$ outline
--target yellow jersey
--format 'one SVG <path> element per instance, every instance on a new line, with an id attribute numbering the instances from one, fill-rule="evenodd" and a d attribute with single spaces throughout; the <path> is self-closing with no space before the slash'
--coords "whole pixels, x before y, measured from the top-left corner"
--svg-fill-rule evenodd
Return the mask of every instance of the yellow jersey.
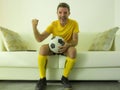
<path id="1" fill-rule="evenodd" d="M 68 21 L 66 25 L 65 26 L 61 26 L 60 22 L 59 21 L 59 20 L 54 21 L 47 27 L 46 32 L 48 32 L 48 33 L 53 35 L 53 38 L 55 36 L 59 36 L 63 38 L 66 42 L 68 42 L 72 40 L 72 37 L 73 33 L 78 33 L 79 32 L 79 28 L 78 24 L 75 20 L 69 19 L 68 20 Z"/>

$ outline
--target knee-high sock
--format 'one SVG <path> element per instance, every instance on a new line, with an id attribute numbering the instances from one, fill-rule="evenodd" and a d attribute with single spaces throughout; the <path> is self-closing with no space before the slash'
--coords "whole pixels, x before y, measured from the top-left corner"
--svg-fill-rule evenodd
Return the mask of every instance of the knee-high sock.
<path id="1" fill-rule="evenodd" d="M 67 56 L 66 61 L 64 69 L 63 74 L 64 77 L 68 77 L 69 74 L 75 62 L 75 59 L 73 59 L 69 57 L 68 58 Z"/>
<path id="2" fill-rule="evenodd" d="M 40 78 L 42 78 L 46 77 L 46 68 L 47 60 L 47 56 L 38 55 L 38 65 L 40 74 Z"/>

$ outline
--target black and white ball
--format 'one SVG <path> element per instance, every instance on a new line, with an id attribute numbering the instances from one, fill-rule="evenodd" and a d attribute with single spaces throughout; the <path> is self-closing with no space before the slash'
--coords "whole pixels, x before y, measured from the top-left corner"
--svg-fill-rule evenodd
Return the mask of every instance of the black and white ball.
<path id="1" fill-rule="evenodd" d="M 55 53 L 59 53 L 59 46 L 63 46 L 64 44 L 64 39 L 63 38 L 59 36 L 56 36 L 50 40 L 49 45 L 50 50 L 54 52 Z"/>

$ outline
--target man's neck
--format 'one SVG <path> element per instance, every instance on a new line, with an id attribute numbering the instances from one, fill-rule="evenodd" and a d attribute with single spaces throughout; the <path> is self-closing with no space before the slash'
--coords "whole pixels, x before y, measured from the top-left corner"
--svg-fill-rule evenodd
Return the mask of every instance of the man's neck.
<path id="1" fill-rule="evenodd" d="M 61 26 L 63 26 L 63 27 L 67 24 L 68 20 L 66 22 L 62 23 L 61 24 L 60 22 Z"/>

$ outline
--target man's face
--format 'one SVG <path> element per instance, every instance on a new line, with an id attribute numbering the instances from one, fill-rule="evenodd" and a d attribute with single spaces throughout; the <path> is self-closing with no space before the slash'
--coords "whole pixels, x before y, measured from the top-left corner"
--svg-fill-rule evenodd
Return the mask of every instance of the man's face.
<path id="1" fill-rule="evenodd" d="M 57 11 L 58 18 L 62 26 L 63 25 L 64 26 L 67 22 L 68 17 L 70 14 L 70 13 L 67 8 L 61 7 L 59 7 Z"/>

